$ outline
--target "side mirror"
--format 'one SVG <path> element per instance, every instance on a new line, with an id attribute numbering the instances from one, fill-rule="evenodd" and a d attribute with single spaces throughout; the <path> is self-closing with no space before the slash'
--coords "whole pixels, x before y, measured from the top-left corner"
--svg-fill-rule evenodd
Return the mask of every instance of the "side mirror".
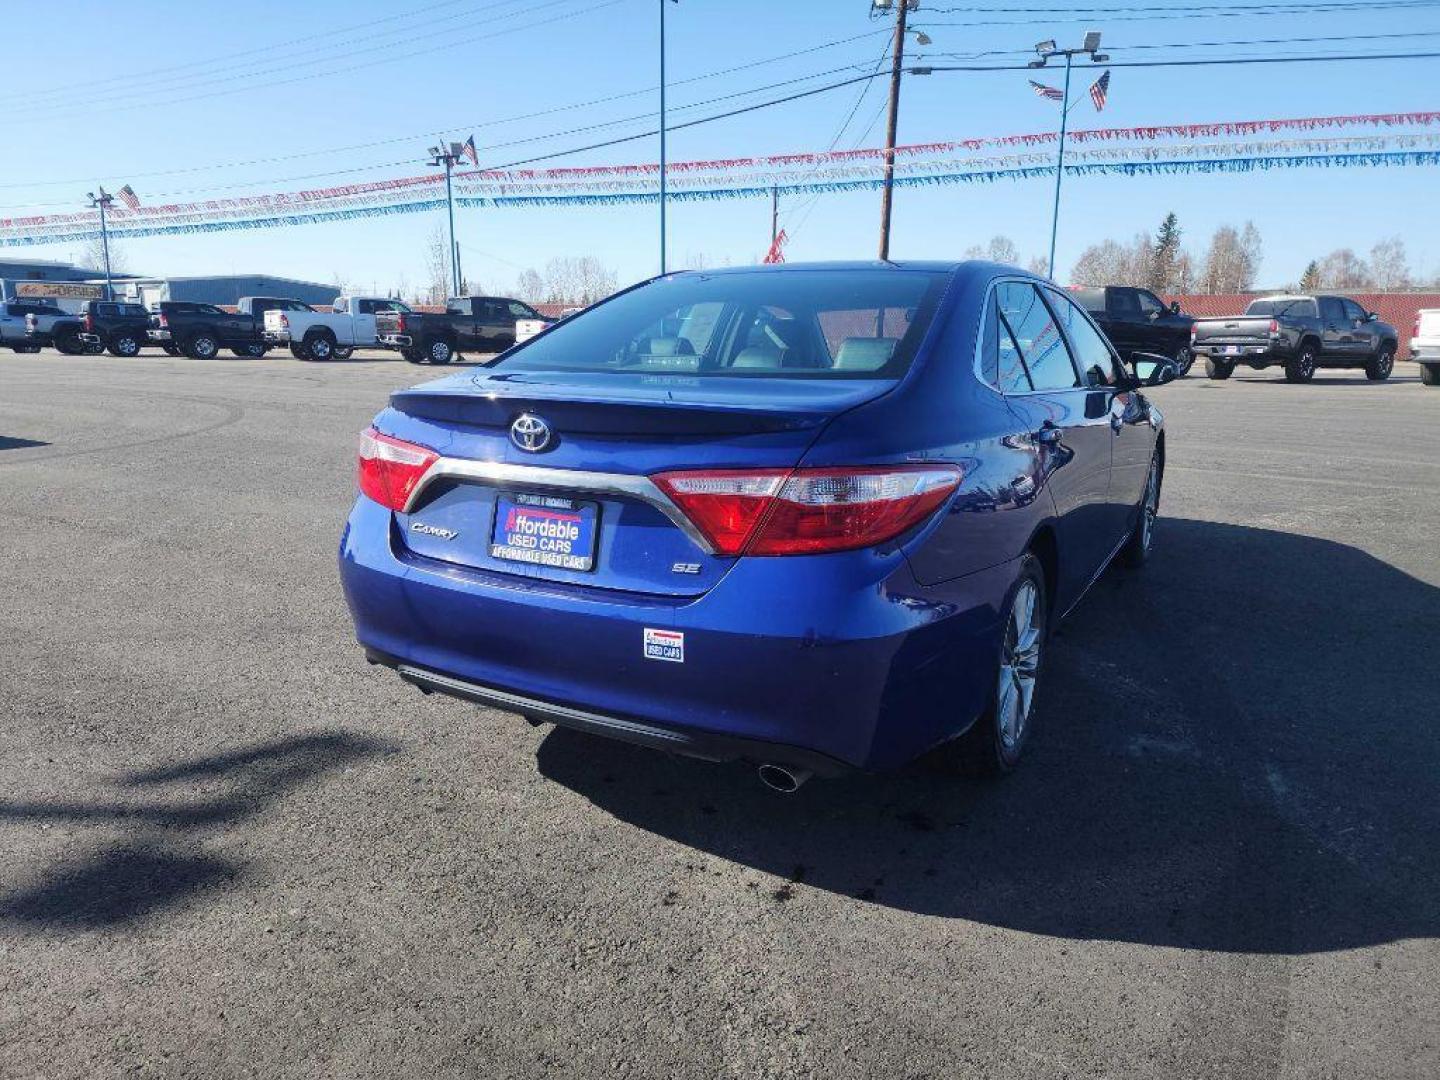
<path id="1" fill-rule="evenodd" d="M 1181 312 L 1179 302 L 1172 300 L 1169 306 L 1169 310 L 1172 314 L 1179 315 Z"/>
<path id="2" fill-rule="evenodd" d="M 1134 353 L 1130 361 L 1134 386 L 1154 386 L 1163 385 L 1174 380 L 1177 375 L 1177 369 L 1170 358 L 1155 354 Z"/>
<path id="3" fill-rule="evenodd" d="M 1372 311 L 1367 314 L 1366 319 L 1367 322 L 1375 322 L 1379 321 L 1379 316 L 1377 312 Z"/>

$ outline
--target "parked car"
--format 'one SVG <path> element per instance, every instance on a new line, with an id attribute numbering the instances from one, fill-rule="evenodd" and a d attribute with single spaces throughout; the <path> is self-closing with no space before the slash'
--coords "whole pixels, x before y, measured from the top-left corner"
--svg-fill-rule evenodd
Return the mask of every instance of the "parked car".
<path id="1" fill-rule="evenodd" d="M 340 542 L 340 573 L 357 634 L 369 657 L 420 687 L 597 734 L 713 760 L 748 759 L 772 786 L 791 791 L 809 775 L 894 767 L 932 749 L 954 764 L 1004 771 L 1016 764 L 1030 732 L 1050 631 L 1115 555 L 1136 566 L 1150 556 L 1166 454 L 1162 415 L 1139 389 L 1174 377 L 1168 358 L 1137 356 L 1128 370 L 1088 315 L 1063 290 L 1018 269 L 977 263 L 783 265 L 668 275 L 629 289 L 519 345 L 487 370 L 465 372 L 394 394 L 360 439 L 359 494 Z"/>
<path id="2" fill-rule="evenodd" d="M 230 312 L 214 304 L 183 301 L 163 301 L 154 308 L 150 317 L 148 337 L 163 346 L 169 345 L 188 356 L 198 359 L 211 359 L 226 347 L 238 356 L 256 358 L 264 355 L 267 350 L 262 335 L 264 314 L 272 309 L 292 312 L 313 311 L 308 305 L 292 298 L 262 297 L 241 297 L 235 312 Z"/>
<path id="3" fill-rule="evenodd" d="M 1319 368 L 1363 368 L 1371 381 L 1387 380 L 1393 368 L 1398 336 L 1396 330 L 1349 298 L 1331 295 L 1278 295 L 1252 300 L 1244 315 L 1196 319 L 1192 336 L 1192 352 L 1205 358 L 1207 375 L 1214 380 L 1228 379 L 1239 362 L 1257 370 L 1282 365 L 1288 382 L 1309 382 Z"/>
<path id="4" fill-rule="evenodd" d="M 1421 381 L 1426 386 L 1440 386 L 1440 309 L 1421 309 L 1416 316 L 1410 344 L 1411 358 L 1420 363 Z"/>
<path id="5" fill-rule="evenodd" d="M 1166 305 L 1148 289 L 1124 286 L 1072 287 L 1072 294 L 1090 314 L 1124 358 L 1138 352 L 1166 355 L 1172 359 L 1180 376 L 1187 374 L 1194 362 L 1190 348 L 1191 330 L 1195 320 L 1182 313 L 1177 302 Z"/>
<path id="6" fill-rule="evenodd" d="M 108 352 L 119 357 L 134 357 L 148 343 L 147 334 L 149 314 L 145 307 L 136 303 L 117 301 L 87 300 L 75 315 L 52 321 L 48 333 L 37 329 L 36 339 L 54 345 L 61 353 L 71 354 Z"/>
<path id="7" fill-rule="evenodd" d="M 524 302 L 508 298 L 471 296 L 447 299 L 445 313 L 382 313 L 377 318 L 380 347 L 399 350 L 412 363 L 448 364 L 457 352 L 499 353 L 515 345 L 517 340 L 517 320 L 533 320 L 548 326 L 556 321 L 540 314 Z"/>
<path id="8" fill-rule="evenodd" d="M 297 358 L 318 360 L 347 359 L 355 347 L 375 347 L 377 337 L 376 316 L 382 312 L 409 312 L 408 306 L 401 301 L 382 297 L 343 296 L 335 300 L 330 311 L 306 311 L 276 310 L 266 314 L 263 336 L 267 343 L 288 346 Z"/>
<path id="9" fill-rule="evenodd" d="M 33 353 L 53 343 L 52 327 L 58 321 L 70 318 L 69 314 L 49 301 L 28 299 L 13 299 L 0 303 L 0 345 L 18 353 Z"/>

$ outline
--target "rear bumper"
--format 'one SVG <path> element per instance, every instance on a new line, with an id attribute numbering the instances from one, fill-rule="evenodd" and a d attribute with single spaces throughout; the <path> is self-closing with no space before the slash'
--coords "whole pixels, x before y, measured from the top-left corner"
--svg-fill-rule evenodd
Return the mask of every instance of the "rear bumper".
<path id="1" fill-rule="evenodd" d="M 399 349 L 414 347 L 414 341 L 411 335 L 405 334 L 382 334 L 377 337 L 377 345 L 382 348 Z"/>
<path id="2" fill-rule="evenodd" d="M 172 331 L 165 329 L 151 329 L 147 331 L 146 335 L 150 340 L 160 342 L 167 342 L 171 341 L 173 336 Z"/>
<path id="3" fill-rule="evenodd" d="M 88 346 L 100 346 L 104 344 L 103 340 L 99 335 L 87 332 L 78 335 L 79 340 Z"/>
<path id="4" fill-rule="evenodd" d="M 1249 363 L 1284 360 L 1291 353 L 1282 343 L 1276 342 L 1259 343 L 1225 342 L 1216 343 L 1198 342 L 1193 347 L 1193 354 L 1198 358 L 1208 358 Z"/>
<path id="5" fill-rule="evenodd" d="M 31 331 L 27 330 L 24 336 L 23 343 L 27 345 L 42 347 L 51 347 L 54 343 L 54 334 L 47 331 Z M 11 346 L 20 343 L 14 340 L 7 340 L 5 344 Z"/>
<path id="6" fill-rule="evenodd" d="M 289 344 L 292 339 L 289 331 L 276 331 L 266 330 L 261 332 L 261 337 L 263 341 L 270 344 L 283 345 Z"/>
<path id="7" fill-rule="evenodd" d="M 713 589 L 696 599 L 640 595 L 470 569 L 415 556 L 397 539 L 390 512 L 363 497 L 358 499 L 342 538 L 338 566 L 358 639 L 372 657 L 426 688 L 608 736 L 714 760 L 771 761 L 821 771 L 894 768 L 964 730 L 989 703 L 994 684 L 1001 606 L 1017 568 L 1008 562 L 932 590 L 916 584 L 903 555 L 860 552 L 817 558 L 742 559 Z M 683 662 L 647 659 L 643 643 L 646 628 L 683 633 Z"/>
<path id="8" fill-rule="evenodd" d="M 1421 343 L 1412 339 L 1410 346 L 1410 359 L 1423 363 L 1435 363 L 1440 362 L 1440 343 Z"/>

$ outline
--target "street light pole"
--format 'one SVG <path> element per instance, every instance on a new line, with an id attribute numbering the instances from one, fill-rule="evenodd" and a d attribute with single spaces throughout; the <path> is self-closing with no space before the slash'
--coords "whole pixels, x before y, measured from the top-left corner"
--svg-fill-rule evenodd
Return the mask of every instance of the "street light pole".
<path id="1" fill-rule="evenodd" d="M 455 229 L 452 175 L 453 168 L 460 155 L 454 147 L 447 148 L 441 145 L 431 147 L 429 151 L 431 158 L 429 164 L 436 167 L 443 166 L 445 170 L 445 180 L 449 238 L 448 248 L 451 265 L 451 275 L 452 295 L 459 296 L 461 292 L 458 252 L 455 236 Z"/>
<path id="2" fill-rule="evenodd" d="M 666 94 L 666 2 L 678 2 L 678 0 L 659 0 L 660 12 L 660 50 L 659 57 L 660 79 L 659 168 L 659 236 L 660 250 L 659 269 L 662 276 L 667 270 L 667 239 L 666 235 L 667 195 Z"/>
<path id="3" fill-rule="evenodd" d="M 889 257 L 896 138 L 907 14 L 912 0 L 898 0 L 898 9 L 892 53 L 892 65 L 888 106 L 886 144 L 884 162 L 879 249 L 879 260 L 886 261 Z"/>
<path id="4" fill-rule="evenodd" d="M 110 253 L 108 243 L 108 233 L 107 212 L 114 200 L 114 196 L 106 192 L 102 186 L 98 188 L 99 194 L 87 193 L 90 200 L 90 207 L 99 209 L 102 238 L 102 247 L 106 284 L 106 300 L 114 300 Z"/>
<path id="5" fill-rule="evenodd" d="M 1055 254 L 1058 230 L 1058 217 L 1059 213 L 1069 106 L 1068 99 L 1071 77 L 1073 55 L 1068 49 L 1065 54 L 1066 67 L 1062 103 L 1062 120 L 1060 128 L 1053 203 L 1052 208 L 1052 232 L 1050 243 L 1047 274 L 1051 278 L 1055 278 Z"/>

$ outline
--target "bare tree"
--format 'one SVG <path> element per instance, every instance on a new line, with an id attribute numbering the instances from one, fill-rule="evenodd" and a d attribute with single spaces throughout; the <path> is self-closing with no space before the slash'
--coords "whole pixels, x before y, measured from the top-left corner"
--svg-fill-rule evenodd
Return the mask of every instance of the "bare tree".
<path id="1" fill-rule="evenodd" d="M 95 269 L 102 276 L 105 268 L 105 246 L 101 237 L 97 235 L 85 241 L 80 250 L 72 256 L 72 260 L 79 266 Z M 123 247 L 112 238 L 109 242 L 109 253 L 111 273 L 122 273 L 128 270 L 129 262 Z"/>
<path id="2" fill-rule="evenodd" d="M 702 270 L 708 268 L 712 263 L 708 256 L 701 252 L 687 252 L 681 264 L 682 268 L 686 270 Z"/>
<path id="3" fill-rule="evenodd" d="M 1250 290 L 1255 282 L 1261 256 L 1260 232 L 1248 221 L 1242 231 L 1228 225 L 1219 227 L 1212 237 L 1200 277 L 1202 291 L 1212 294 L 1242 293 Z"/>
<path id="4" fill-rule="evenodd" d="M 518 275 L 516 285 L 516 293 L 519 298 L 533 304 L 540 302 L 544 299 L 546 289 L 545 282 L 541 275 L 532 268 L 528 268 Z"/>
<path id="5" fill-rule="evenodd" d="M 1049 276 L 1049 272 L 1048 259 L 1043 256 L 1036 256 L 1027 261 L 1026 268 L 1028 271 L 1039 276 Z"/>
<path id="6" fill-rule="evenodd" d="M 983 260 L 1010 265 L 1020 265 L 1020 257 L 1017 246 L 1009 237 L 1002 235 L 994 235 L 986 245 L 973 245 L 965 251 L 964 256 L 967 260 Z"/>
<path id="7" fill-rule="evenodd" d="M 1110 238 L 1084 250 L 1071 271 L 1070 280 L 1072 284 L 1097 286 L 1108 285 L 1144 286 L 1150 277 L 1153 254 L 1148 234 L 1137 234 L 1128 247 Z"/>
<path id="8" fill-rule="evenodd" d="M 562 257 L 551 259 L 545 267 L 545 302 L 588 305 L 606 297 L 616 291 L 618 280 L 615 273 L 602 265 L 594 256 Z"/>
<path id="9" fill-rule="evenodd" d="M 1368 287 L 1371 282 L 1370 268 L 1352 249 L 1344 248 L 1333 251 L 1318 261 L 1316 276 L 1318 289 L 1354 290 Z"/>
<path id="10" fill-rule="evenodd" d="M 1398 290 L 1411 287 L 1413 279 L 1403 238 L 1397 235 L 1379 240 L 1371 249 L 1369 263 L 1371 285 L 1380 290 Z"/>
<path id="11" fill-rule="evenodd" d="M 443 304 L 450 293 L 452 279 L 450 247 L 444 230 L 437 225 L 428 236 L 425 249 L 425 259 L 426 279 L 428 291 L 427 302 L 433 304 Z"/>
<path id="12" fill-rule="evenodd" d="M 332 283 L 340 295 L 349 295 L 350 291 L 349 287 L 350 283 L 347 275 L 340 271 L 332 271 Z"/>

